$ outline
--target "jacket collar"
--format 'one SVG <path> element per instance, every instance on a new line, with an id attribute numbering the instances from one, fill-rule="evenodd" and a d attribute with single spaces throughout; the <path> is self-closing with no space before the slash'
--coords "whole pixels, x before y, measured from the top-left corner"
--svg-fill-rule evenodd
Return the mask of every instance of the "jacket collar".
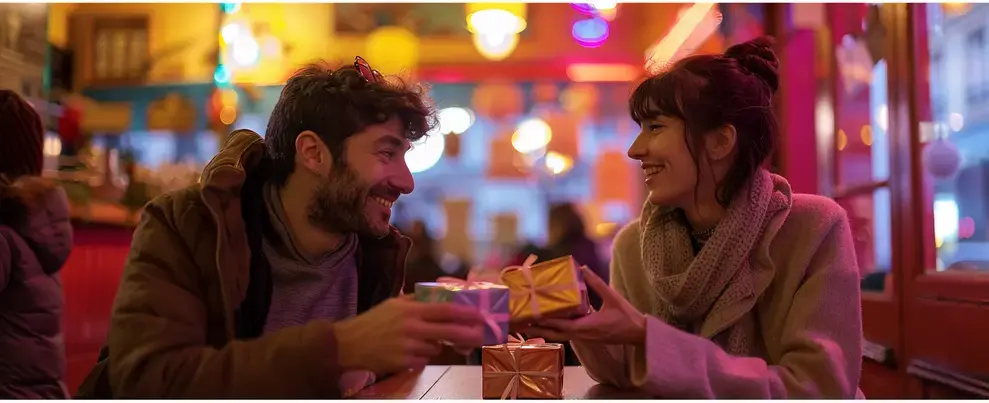
<path id="1" fill-rule="evenodd" d="M 218 232 L 216 262 L 223 301 L 227 312 L 231 313 L 236 310 L 245 297 L 249 280 L 250 251 L 242 212 L 241 193 L 248 178 L 266 174 L 261 167 L 266 158 L 266 151 L 262 137 L 251 130 L 237 130 L 232 133 L 223 147 L 205 167 L 200 178 L 203 200 L 216 223 Z M 396 296 L 404 284 L 405 260 L 412 241 L 392 227 L 388 235 L 380 239 L 360 237 L 361 252 L 358 263 L 360 267 L 374 268 L 382 272 L 372 273 L 368 270 L 360 270 L 359 281 L 375 283 L 370 293 L 363 298 L 365 310 L 383 296 Z M 233 314 L 227 314 L 227 328 L 232 336 L 234 327 Z"/>

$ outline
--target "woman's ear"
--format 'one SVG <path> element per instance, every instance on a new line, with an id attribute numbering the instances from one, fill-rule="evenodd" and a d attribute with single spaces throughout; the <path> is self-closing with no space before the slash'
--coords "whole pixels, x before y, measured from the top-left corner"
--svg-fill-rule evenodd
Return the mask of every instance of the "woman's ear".
<path id="1" fill-rule="evenodd" d="M 730 156 L 735 147 L 737 140 L 737 132 L 733 125 L 727 124 L 715 130 L 705 137 L 705 146 L 708 156 L 712 161 L 716 161 L 724 159 Z"/>

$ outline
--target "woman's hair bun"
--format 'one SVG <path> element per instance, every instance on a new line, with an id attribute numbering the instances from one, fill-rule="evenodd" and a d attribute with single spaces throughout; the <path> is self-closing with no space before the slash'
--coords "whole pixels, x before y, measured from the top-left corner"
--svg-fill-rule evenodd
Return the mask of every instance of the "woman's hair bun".
<path id="1" fill-rule="evenodd" d="M 763 81 L 767 83 L 774 93 L 778 88 L 779 82 L 779 61 L 773 48 L 775 41 L 773 37 L 769 36 L 762 36 L 749 41 L 737 44 L 730 47 L 724 53 L 725 57 L 735 59 L 741 67 L 751 72 L 760 77 Z"/>

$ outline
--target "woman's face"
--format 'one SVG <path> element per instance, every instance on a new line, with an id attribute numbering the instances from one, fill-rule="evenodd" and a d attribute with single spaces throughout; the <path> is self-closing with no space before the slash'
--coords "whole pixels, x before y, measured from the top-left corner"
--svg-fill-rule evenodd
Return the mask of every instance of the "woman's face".
<path id="1" fill-rule="evenodd" d="M 653 205 L 682 206 L 692 201 L 697 181 L 697 168 L 687 144 L 684 122 L 676 118 L 664 116 L 642 121 L 640 132 L 628 151 L 628 157 L 641 163 L 648 191 L 648 199 Z"/>
<path id="2" fill-rule="evenodd" d="M 734 149 L 736 140 L 736 132 L 733 126 L 726 125 L 702 134 L 701 141 L 697 142 L 696 154 L 700 160 L 698 165 L 688 146 L 684 122 L 680 119 L 666 116 L 659 116 L 652 119 L 644 120 L 641 125 L 641 131 L 628 151 L 628 156 L 641 163 L 647 187 L 649 191 L 648 199 L 651 204 L 682 208 L 697 204 L 696 196 L 703 203 L 716 202 L 715 194 L 716 184 L 726 173 L 735 157 Z"/>

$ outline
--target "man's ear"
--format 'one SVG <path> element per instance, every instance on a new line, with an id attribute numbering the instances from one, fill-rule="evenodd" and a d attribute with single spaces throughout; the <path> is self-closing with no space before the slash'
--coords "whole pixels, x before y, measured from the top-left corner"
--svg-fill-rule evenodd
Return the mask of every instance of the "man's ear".
<path id="1" fill-rule="evenodd" d="M 295 141 L 296 157 L 296 162 L 314 173 L 323 173 L 328 172 L 333 165 L 333 157 L 325 143 L 312 131 L 307 130 L 302 132 L 297 136 Z"/>
<path id="2" fill-rule="evenodd" d="M 713 161 L 721 160 L 730 156 L 735 147 L 737 140 L 737 132 L 734 125 L 726 124 L 708 134 L 705 138 L 705 147 L 709 158 Z"/>

